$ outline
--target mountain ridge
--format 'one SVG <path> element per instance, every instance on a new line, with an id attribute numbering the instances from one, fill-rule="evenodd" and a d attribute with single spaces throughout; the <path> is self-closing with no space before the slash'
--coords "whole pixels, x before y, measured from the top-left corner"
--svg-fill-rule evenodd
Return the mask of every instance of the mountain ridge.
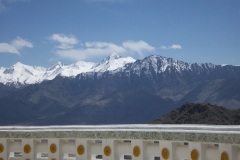
<path id="1" fill-rule="evenodd" d="M 102 72 L 113 71 L 117 72 L 121 71 L 125 71 L 129 68 L 135 71 L 139 71 L 143 68 L 147 68 L 150 63 L 156 73 L 174 71 L 181 72 L 195 69 L 196 72 L 200 74 L 204 69 L 212 69 L 216 67 L 220 68 L 223 67 L 238 67 L 240 66 L 228 65 L 216 65 L 209 63 L 189 63 L 177 60 L 170 58 L 163 57 L 158 55 L 151 55 L 146 57 L 142 60 L 138 60 L 136 61 L 142 64 L 136 63 L 135 64 L 136 60 L 132 58 L 133 57 L 125 57 L 123 58 L 115 53 L 113 53 L 98 63 L 79 61 L 72 64 L 66 65 L 60 62 L 58 62 L 54 65 L 48 68 L 46 68 L 39 66 L 31 66 L 23 64 L 18 62 L 9 68 L 0 67 L 0 83 L 3 83 L 5 85 L 11 85 L 16 87 L 20 87 L 26 85 L 40 83 L 46 80 L 52 80 L 58 76 L 69 77 L 75 77 L 81 73 L 96 72 Z M 157 62 L 161 61 L 162 63 L 158 66 Z"/>
<path id="2" fill-rule="evenodd" d="M 116 53 L 112 53 L 114 54 L 111 54 L 102 61 L 98 63 L 79 61 L 75 63 L 68 65 L 64 65 L 63 63 L 59 62 L 48 68 L 46 68 L 38 66 L 31 66 L 23 64 L 20 62 L 18 62 L 9 68 L 0 67 L 0 83 L 2 83 L 5 85 L 11 85 L 16 87 L 20 87 L 26 85 L 38 83 L 40 83 L 46 80 L 52 80 L 58 76 L 69 77 L 74 77 L 78 75 L 79 74 L 87 72 L 104 72 L 110 70 L 114 70 L 125 65 L 125 64 L 130 63 L 135 61 L 136 60 L 130 57 L 126 57 L 122 58 L 121 56 L 116 55 Z"/>
<path id="3" fill-rule="evenodd" d="M 208 63 L 205 64 L 189 63 L 159 56 L 153 55 L 145 58 L 125 65 L 114 70 L 109 70 L 102 72 L 87 72 L 81 73 L 74 77 L 65 77 L 58 75 L 54 79 L 35 84 L 31 84 L 24 87 L 12 89 L 5 85 L 0 85 L 0 106 L 3 113 L 6 107 L 15 108 L 11 105 L 18 107 L 25 106 L 22 111 L 28 113 L 27 109 L 35 108 L 33 115 L 36 115 L 31 124 L 104 124 L 139 123 L 144 123 L 150 120 L 166 113 L 187 102 L 211 103 L 211 104 L 224 106 L 228 108 L 238 108 L 240 105 L 240 67 L 236 66 L 227 66 L 215 65 Z M 23 123 L 24 118 L 16 115 L 17 119 L 16 123 Z M 6 119 L 2 119 L 0 124 L 8 124 L 7 116 Z M 11 103 L 5 103 L 11 99 Z M 6 114 L 10 111 L 6 109 Z"/>

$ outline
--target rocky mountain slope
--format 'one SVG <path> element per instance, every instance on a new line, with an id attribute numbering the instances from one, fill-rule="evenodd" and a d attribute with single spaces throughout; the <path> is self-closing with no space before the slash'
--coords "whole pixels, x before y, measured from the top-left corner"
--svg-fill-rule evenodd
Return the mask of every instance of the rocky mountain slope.
<path id="1" fill-rule="evenodd" d="M 84 72 L 70 77 L 57 74 L 55 78 L 51 80 L 46 80 L 37 83 L 25 85 L 19 88 L 15 88 L 14 85 L 6 85 L 7 83 L 0 85 L 0 111 L 6 114 L 11 114 L 19 112 L 23 112 L 25 114 L 15 114 L 15 120 L 11 124 L 65 124 L 109 124 L 132 123 L 144 123 L 171 111 L 174 108 L 187 102 L 193 102 L 210 103 L 227 107 L 228 108 L 238 108 L 240 105 L 240 67 L 228 65 L 224 66 L 211 64 L 207 63 L 203 64 L 192 63 L 192 64 L 172 59 L 154 55 L 136 61 L 130 58 L 122 59 L 116 55 L 108 57 L 98 64 L 94 65 L 89 72 Z M 9 124 L 9 118 L 6 116 L 0 120 L 0 125 Z M 25 113 L 31 114 L 31 122 Z M 13 109 L 12 113 L 8 108 Z"/>
<path id="2" fill-rule="evenodd" d="M 229 109 L 219 106 L 209 104 L 193 103 L 187 103 L 180 107 L 175 109 L 169 113 L 165 115 L 160 118 L 156 119 L 149 123 L 156 124 L 205 124 L 226 125 L 240 125 L 240 108 L 238 109 Z"/>

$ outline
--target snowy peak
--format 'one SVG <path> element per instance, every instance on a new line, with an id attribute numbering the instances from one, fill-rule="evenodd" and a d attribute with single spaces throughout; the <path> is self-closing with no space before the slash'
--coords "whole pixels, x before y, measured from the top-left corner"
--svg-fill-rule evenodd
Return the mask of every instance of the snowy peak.
<path id="1" fill-rule="evenodd" d="M 140 70 L 145 69 L 147 73 L 147 71 L 154 70 L 155 73 L 160 73 L 171 70 L 171 69 L 175 69 L 175 71 L 181 71 L 186 69 L 190 69 L 190 65 L 191 64 L 180 61 L 175 60 L 171 58 L 168 58 L 160 56 L 154 55 L 150 55 L 152 56 L 149 56 L 140 61 L 135 62 L 131 67 L 131 69 L 135 71 L 140 73 L 139 69 Z"/>
<path id="2" fill-rule="evenodd" d="M 60 62 L 58 62 L 54 65 L 52 67 L 46 68 L 34 66 L 30 66 L 23 64 L 19 62 L 8 68 L 1 67 L 0 70 L 0 83 L 2 83 L 6 85 L 14 85 L 17 87 L 28 84 L 41 83 L 42 81 L 55 79 L 54 78 L 57 76 L 70 77 L 74 77 L 78 75 L 79 74 L 89 72 L 100 72 L 111 71 L 124 66 L 125 64 L 135 62 L 135 59 L 128 57 L 123 58 L 115 53 L 112 53 L 102 61 L 101 62 L 97 64 L 92 62 L 89 62 L 79 61 L 73 64 L 67 65 L 64 64 Z"/>
<path id="3" fill-rule="evenodd" d="M 115 53 L 110 54 L 107 58 L 104 59 L 104 60 L 97 64 L 92 68 L 94 72 L 99 72 L 112 71 L 124 66 L 125 65 L 129 63 L 132 63 L 136 61 L 136 60 L 131 57 L 125 57 L 123 58 Z"/>
<path id="4" fill-rule="evenodd" d="M 107 57 L 102 61 L 109 61 L 121 58 L 122 57 L 115 52 L 112 53 Z"/>
<path id="5" fill-rule="evenodd" d="M 61 62 L 57 62 L 56 64 L 51 67 L 47 69 L 49 71 L 59 69 L 63 67 L 65 65 Z"/>
<path id="6" fill-rule="evenodd" d="M 79 74 L 88 72 L 92 71 L 92 67 L 96 64 L 92 62 L 77 61 L 79 62 L 69 65 L 67 65 L 63 67 L 61 72 L 60 75 L 66 77 L 74 77 L 78 75 Z"/>
<path id="7" fill-rule="evenodd" d="M 169 73 L 171 72 L 180 73 L 184 71 L 191 71 L 193 70 L 199 73 L 200 73 L 203 71 L 207 71 L 211 70 L 217 66 L 210 63 L 206 63 L 200 64 L 194 63 L 192 64 L 170 58 L 168 58 L 156 55 L 152 55 L 147 57 L 142 60 L 139 60 L 134 63 L 128 67 L 125 71 L 130 71 L 131 69 L 134 73 L 139 74 L 143 71 L 146 73 L 149 73 L 154 71 L 156 73 L 164 73 L 168 72 Z"/>
<path id="8" fill-rule="evenodd" d="M 26 65 L 19 62 L 8 68 L 2 68 L 0 71 L 0 82 L 4 84 L 12 84 L 16 85 L 21 84 L 30 84 L 34 83 L 39 80 L 39 79 L 41 76 L 45 71 L 45 69 L 41 67 L 35 67 Z"/>

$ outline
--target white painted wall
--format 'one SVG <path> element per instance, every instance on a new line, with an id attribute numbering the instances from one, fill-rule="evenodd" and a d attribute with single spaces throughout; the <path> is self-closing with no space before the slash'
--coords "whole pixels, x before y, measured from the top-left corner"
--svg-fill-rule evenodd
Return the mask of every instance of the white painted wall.
<path id="1" fill-rule="evenodd" d="M 177 160 L 183 160 L 190 159 L 188 147 L 188 145 L 185 145 L 180 143 L 180 145 L 179 143 L 176 147 L 176 149 L 175 153 L 172 153 L 176 155 Z"/>
<path id="2" fill-rule="evenodd" d="M 86 160 L 94 159 L 98 155 L 103 155 L 103 160 L 123 160 L 125 155 L 132 155 L 132 160 L 154 160 L 154 157 L 159 157 L 163 160 L 161 153 L 162 148 L 168 148 L 169 152 L 169 160 L 191 160 L 190 154 L 193 149 L 196 149 L 199 153 L 199 160 L 220 160 L 221 152 L 227 152 L 230 160 L 240 160 L 240 145 L 224 144 L 221 143 L 217 144 L 208 143 L 192 142 L 186 142 L 189 144 L 185 146 L 184 142 L 164 141 L 160 140 L 158 144 L 153 142 L 157 140 L 151 140 L 153 141 L 138 139 L 134 139 L 129 142 L 124 142 L 124 140 L 104 139 L 99 139 L 103 142 L 97 144 L 96 141 L 91 139 L 84 139 L 78 138 L 73 140 L 71 139 L 65 139 L 51 138 L 46 141 L 42 141 L 41 139 L 23 139 L 17 140 L 9 138 L 10 139 L 0 139 L 0 143 L 4 145 L 4 151 L 0 154 L 0 158 L 9 159 L 27 159 L 45 160 L 55 158 L 58 160 L 79 160 L 77 159 Z M 139 146 L 141 153 L 138 158 L 133 156 L 133 146 Z M 85 147 L 85 151 L 84 155 L 78 155 L 77 150 L 77 146 L 81 144 Z M 104 156 L 103 150 L 105 146 L 109 146 L 111 149 L 111 156 Z M 31 147 L 31 151 L 28 155 L 23 152 L 23 148 L 25 144 L 29 144 Z M 57 149 L 56 153 L 51 153 L 49 148 L 52 143 L 57 144 Z M 14 152 L 22 152 L 22 157 L 18 158 L 14 156 Z M 47 153 L 49 157 L 41 157 L 41 153 Z M 75 155 L 75 157 L 69 157 L 69 153 Z"/>
<path id="3" fill-rule="evenodd" d="M 205 152 L 206 158 L 206 160 L 219 159 L 220 159 L 219 151 L 218 147 L 210 146 L 206 148 L 206 154 Z"/>

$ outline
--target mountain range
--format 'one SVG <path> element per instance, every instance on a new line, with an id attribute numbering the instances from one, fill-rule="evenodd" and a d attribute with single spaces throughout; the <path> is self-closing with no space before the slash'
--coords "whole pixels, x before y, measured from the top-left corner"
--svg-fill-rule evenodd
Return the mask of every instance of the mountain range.
<path id="1" fill-rule="evenodd" d="M 0 95 L 1 125 L 18 124 L 44 125 L 55 124 L 113 124 L 136 123 L 144 123 L 160 116 L 187 102 L 193 102 L 210 103 L 227 107 L 228 108 L 238 108 L 240 105 L 240 66 L 226 65 L 216 65 L 209 63 L 197 64 L 199 63 L 189 63 L 156 55 L 152 55 L 140 60 L 136 60 L 130 57 L 123 58 L 115 54 L 111 54 L 99 63 L 83 62 L 79 62 L 69 65 L 65 65 L 58 63 L 51 68 L 33 67 L 18 63 L 9 68 L 0 68 Z"/>
<path id="2" fill-rule="evenodd" d="M 111 71 L 123 66 L 128 63 L 134 62 L 136 60 L 131 57 L 121 58 L 123 57 L 121 57 L 115 53 L 112 53 L 106 58 L 101 62 L 96 64 L 97 63 L 89 62 L 79 61 L 76 63 L 68 65 L 65 65 L 60 62 L 57 62 L 54 66 L 47 68 L 35 66 L 31 66 L 23 64 L 19 62 L 15 64 L 9 68 L 0 67 L 0 83 L 2 83 L 5 85 L 12 85 L 15 87 L 19 87 L 30 84 L 40 83 L 47 80 L 53 80 L 57 76 L 70 77 L 74 77 L 79 74 L 81 73 L 92 72 L 100 72 Z"/>

